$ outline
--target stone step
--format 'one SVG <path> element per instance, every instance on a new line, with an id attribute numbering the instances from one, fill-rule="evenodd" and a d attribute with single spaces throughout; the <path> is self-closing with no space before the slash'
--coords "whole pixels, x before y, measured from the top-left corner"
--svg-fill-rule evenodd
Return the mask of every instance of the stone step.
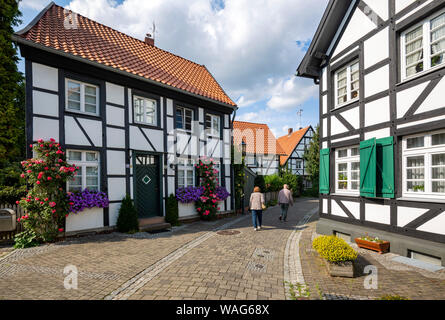
<path id="1" fill-rule="evenodd" d="M 160 230 L 169 229 L 171 228 L 171 224 L 166 222 L 164 217 L 152 217 L 154 218 L 149 218 L 139 219 L 139 230 L 142 231 L 156 231 Z"/>

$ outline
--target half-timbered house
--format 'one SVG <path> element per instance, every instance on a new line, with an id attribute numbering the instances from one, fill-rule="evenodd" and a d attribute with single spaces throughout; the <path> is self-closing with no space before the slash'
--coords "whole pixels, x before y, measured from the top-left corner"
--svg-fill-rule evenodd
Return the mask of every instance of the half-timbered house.
<path id="1" fill-rule="evenodd" d="M 205 67 L 156 47 L 153 38 L 149 37 L 141 41 L 92 20 L 51 3 L 24 29 L 16 33 L 13 38 L 18 44 L 26 66 L 26 129 L 27 143 L 31 144 L 40 139 L 56 139 L 66 149 L 68 160 L 80 166 L 80 175 L 67 185 L 68 192 L 85 189 L 106 191 L 110 201 L 110 207 L 68 216 L 66 231 L 93 230 L 110 227 L 116 224 L 121 201 L 126 194 L 130 194 L 141 218 L 162 218 L 165 214 L 165 199 L 179 187 L 194 186 L 198 184 L 194 166 L 199 156 L 213 157 L 217 163 L 221 185 L 231 192 L 233 184 L 230 161 L 231 132 L 232 122 L 231 115 L 237 107 Z M 180 206 L 178 214 L 182 217 L 196 214 L 194 208 Z M 230 196 L 220 207 L 222 212 L 233 209 L 233 200 Z"/>
<path id="2" fill-rule="evenodd" d="M 445 265 L 445 77 L 445 1 L 438 0 L 330 0 L 309 48 L 298 69 L 298 76 L 311 78 L 319 85 L 320 101 L 320 220 L 317 227 L 318 232 L 344 234 L 352 238 L 367 234 L 391 241 L 391 251 L 408 257 L 426 260 L 433 263 Z"/>
<path id="3" fill-rule="evenodd" d="M 233 121 L 233 137 L 234 145 L 238 147 L 244 145 L 245 155 L 245 164 L 248 167 L 258 175 L 264 175 L 262 176 L 278 174 L 280 166 L 280 157 L 287 155 L 285 153 L 267 124 L 262 124 L 240 121 Z"/>
<path id="4" fill-rule="evenodd" d="M 278 142 L 283 149 L 286 155 L 280 157 L 280 164 L 286 171 L 296 175 L 302 176 L 303 180 L 303 184 L 305 188 L 310 188 L 312 185 L 311 179 L 310 181 L 306 168 L 307 164 L 304 159 L 304 154 L 312 139 L 314 132 L 313 127 L 309 126 L 294 132 L 292 128 L 288 128 L 288 134 L 277 139 Z"/>

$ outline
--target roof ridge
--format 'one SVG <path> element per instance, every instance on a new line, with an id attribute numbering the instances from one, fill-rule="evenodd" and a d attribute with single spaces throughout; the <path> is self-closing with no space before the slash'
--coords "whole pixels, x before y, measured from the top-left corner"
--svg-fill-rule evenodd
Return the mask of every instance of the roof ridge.
<path id="1" fill-rule="evenodd" d="M 269 126 L 265 123 L 261 123 L 251 122 L 246 121 L 234 120 L 234 122 L 247 123 L 253 124 L 264 125 Z"/>
<path id="2" fill-rule="evenodd" d="M 135 37 L 134 37 L 116 29 L 102 23 L 72 10 L 71 9 L 67 9 L 53 2 L 49 3 L 54 5 L 49 5 L 47 9 L 49 9 L 53 6 L 55 6 L 65 10 L 68 10 L 88 20 L 104 27 L 108 29 L 116 32 L 128 38 L 130 38 L 142 43 L 143 44 L 150 47 L 160 50 L 170 55 L 172 55 L 192 63 L 197 66 L 206 68 L 204 67 L 206 66 L 197 63 L 189 59 L 183 57 L 176 54 L 155 46 L 154 45 L 152 46 L 148 44 L 144 41 Z"/>

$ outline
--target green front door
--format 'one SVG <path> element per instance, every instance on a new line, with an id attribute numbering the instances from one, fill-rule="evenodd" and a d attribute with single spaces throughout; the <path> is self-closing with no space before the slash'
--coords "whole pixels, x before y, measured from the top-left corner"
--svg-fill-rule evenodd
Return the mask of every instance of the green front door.
<path id="1" fill-rule="evenodd" d="M 160 200 L 160 166 L 159 155 L 140 154 L 136 153 L 135 156 L 134 177 L 135 181 L 134 185 L 135 187 L 135 203 L 139 218 L 146 218 L 159 216 L 161 215 Z"/>

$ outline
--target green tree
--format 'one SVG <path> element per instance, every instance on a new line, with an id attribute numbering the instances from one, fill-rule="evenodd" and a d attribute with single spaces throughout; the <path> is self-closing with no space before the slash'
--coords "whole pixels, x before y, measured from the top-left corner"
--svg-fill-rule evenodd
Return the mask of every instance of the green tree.
<path id="1" fill-rule="evenodd" d="M 245 168 L 245 155 L 241 154 L 241 150 L 235 149 L 235 145 L 232 145 L 231 152 L 231 160 L 234 172 L 234 180 L 235 202 L 235 209 L 241 209 L 243 205 L 241 204 L 241 200 L 244 195 L 244 189 L 246 181 Z M 241 163 L 235 163 L 235 158 L 239 157 L 241 158 Z"/>
<path id="2" fill-rule="evenodd" d="M 24 145 L 24 92 L 23 75 L 18 72 L 17 66 L 18 58 L 16 45 L 12 42 L 11 37 L 14 32 L 13 27 L 18 26 L 21 22 L 19 18 L 21 14 L 18 8 L 18 1 L 14 0 L 3 0 L 0 5 L 0 106 L 0 165 L 2 169 L 11 162 L 23 159 Z"/>
<path id="3" fill-rule="evenodd" d="M 117 228 L 119 232 L 126 233 L 133 233 L 138 231 L 139 229 L 138 215 L 130 196 L 127 194 L 123 200 L 119 211 L 117 222 Z"/>
<path id="4" fill-rule="evenodd" d="M 313 138 L 311 141 L 309 146 L 306 150 L 304 154 L 304 158 L 306 166 L 306 169 L 314 186 L 318 186 L 319 172 L 319 152 L 320 154 L 319 147 L 319 124 L 316 128 Z"/>

